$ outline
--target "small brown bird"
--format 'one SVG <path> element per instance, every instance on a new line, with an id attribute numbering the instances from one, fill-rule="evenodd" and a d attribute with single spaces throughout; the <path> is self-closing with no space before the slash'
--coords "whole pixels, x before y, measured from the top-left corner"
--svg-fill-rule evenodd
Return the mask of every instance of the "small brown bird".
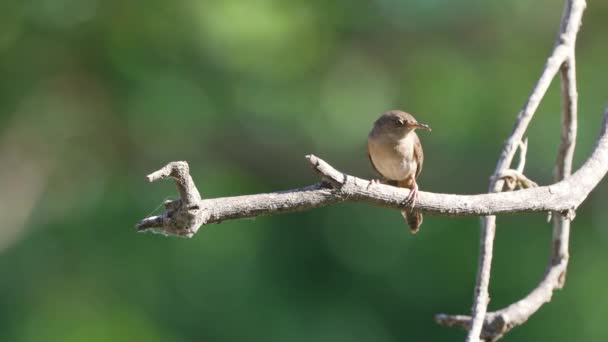
<path id="1" fill-rule="evenodd" d="M 414 130 L 418 129 L 431 130 L 430 126 L 418 122 L 411 114 L 397 110 L 391 110 L 383 114 L 375 121 L 374 126 L 368 137 L 368 155 L 372 165 L 377 172 L 391 184 L 411 190 L 404 204 L 411 204 L 411 209 L 407 208 L 401 211 L 413 234 L 419 230 L 423 220 L 421 212 L 413 209 L 415 205 L 418 193 L 418 186 L 416 180 L 422 169 L 424 156 L 420 141 Z"/>

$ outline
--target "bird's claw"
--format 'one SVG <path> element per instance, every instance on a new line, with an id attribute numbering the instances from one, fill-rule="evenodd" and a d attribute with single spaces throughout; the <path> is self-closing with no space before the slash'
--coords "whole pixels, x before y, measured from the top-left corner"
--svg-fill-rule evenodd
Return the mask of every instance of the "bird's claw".
<path id="1" fill-rule="evenodd" d="M 416 184 L 410 191 L 404 202 L 404 205 L 410 207 L 410 209 L 413 209 L 414 208 L 417 201 L 418 195 L 418 187 Z"/>

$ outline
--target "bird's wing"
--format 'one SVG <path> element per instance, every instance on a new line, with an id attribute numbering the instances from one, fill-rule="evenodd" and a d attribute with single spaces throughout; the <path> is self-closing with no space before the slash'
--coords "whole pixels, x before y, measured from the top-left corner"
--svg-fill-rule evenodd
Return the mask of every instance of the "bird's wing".
<path id="1" fill-rule="evenodd" d="M 371 157 L 371 155 L 369 151 L 369 145 L 368 143 L 367 154 L 368 158 L 372 167 L 377 174 L 381 176 L 381 174 L 375 166 L 373 161 Z"/>
<path id="2" fill-rule="evenodd" d="M 414 158 L 417 162 L 417 167 L 415 175 L 416 179 L 422 170 L 424 157 L 422 146 L 419 139 L 417 135 L 415 135 L 414 152 Z"/>

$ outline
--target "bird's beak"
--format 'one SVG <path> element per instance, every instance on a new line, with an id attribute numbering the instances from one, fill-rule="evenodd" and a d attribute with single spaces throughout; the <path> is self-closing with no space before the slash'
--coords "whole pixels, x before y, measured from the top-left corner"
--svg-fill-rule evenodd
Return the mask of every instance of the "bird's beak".
<path id="1" fill-rule="evenodd" d="M 419 129 L 423 129 L 426 130 L 431 131 L 431 127 L 425 124 L 417 122 L 415 125 L 415 128 Z"/>

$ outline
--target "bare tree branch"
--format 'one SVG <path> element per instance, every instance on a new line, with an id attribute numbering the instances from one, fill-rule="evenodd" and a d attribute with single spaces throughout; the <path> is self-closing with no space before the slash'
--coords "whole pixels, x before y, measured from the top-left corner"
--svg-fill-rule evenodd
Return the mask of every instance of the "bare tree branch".
<path id="1" fill-rule="evenodd" d="M 571 216 L 567 215 L 555 215 L 552 243 L 552 253 L 547 270 L 541 282 L 527 296 L 503 309 L 487 314 L 481 334 L 482 339 L 494 341 L 498 339 L 513 328 L 524 323 L 544 304 L 550 302 L 554 290 L 562 288 L 564 283 L 569 256 L 568 247 Z M 577 117 L 575 72 L 566 68 L 562 71 L 563 80 L 562 95 L 569 99 L 564 101 L 562 123 L 563 121 L 561 143 L 556 164 L 555 175 L 556 181 L 564 179 L 569 176 L 571 168 L 576 136 Z M 441 314 L 436 316 L 438 323 L 447 326 L 461 327 L 468 329 L 471 323 L 471 317 L 462 315 L 449 315 Z M 608 108 L 605 115 L 608 116 Z"/>
<path id="2" fill-rule="evenodd" d="M 165 202 L 167 211 L 159 216 L 148 217 L 137 224 L 137 230 L 142 231 L 151 230 L 166 234 L 191 237 L 204 224 L 217 223 L 227 220 L 245 218 L 307 210 L 342 202 L 364 202 L 374 205 L 402 210 L 410 190 L 382 184 L 371 185 L 369 181 L 340 172 L 321 159 L 311 155 L 307 157 L 313 169 L 323 178 L 324 182 L 297 189 L 271 193 L 209 199 L 189 202 L 186 206 L 180 200 Z M 544 212 L 553 211 L 566 215 L 578 207 L 608 171 L 608 139 L 606 113 L 595 149 L 580 169 L 570 177 L 560 182 L 550 185 L 509 192 L 468 195 L 461 195 L 420 192 L 416 208 L 430 214 L 456 216 L 477 216 L 524 212 Z M 179 178 L 190 174 L 184 173 L 175 173 L 174 177 L 179 185 L 189 183 Z"/>
<path id="3" fill-rule="evenodd" d="M 493 313 L 484 318 L 489 298 L 488 292 L 493 240 L 495 232 L 495 217 L 485 218 L 483 223 L 480 262 L 474 300 L 472 322 L 465 316 L 454 316 L 438 315 L 437 319 L 441 324 L 454 325 L 456 321 L 463 323 L 458 325 L 470 328 L 467 341 L 479 341 L 480 336 L 485 339 L 497 339 L 513 327 L 524 322 L 546 302 L 550 300 L 553 289 L 561 287 L 565 278 L 568 256 L 569 220 L 573 213 L 564 217 L 560 216 L 555 219 L 554 224 L 552 261 L 544 279 L 530 295 L 506 308 L 500 317 Z M 584 0 L 568 0 L 565 6 L 559 33 L 552 56 L 549 58 L 539 81 L 522 112 L 512 135 L 521 127 L 522 135 L 528 123 L 521 124 L 522 113 L 527 113 L 530 119 L 559 68 L 562 80 L 563 115 L 562 124 L 562 139 L 555 171 L 556 182 L 570 175 L 576 135 L 577 98 L 574 55 L 576 38 L 586 4 Z M 491 191 L 500 191 L 504 185 L 496 183 L 491 186 Z M 495 174 L 503 172 L 500 167 L 508 167 L 511 161 L 502 166 L 500 160 Z M 501 326 L 505 330 L 497 330 L 496 326 Z M 532 110 L 526 109 L 533 102 Z M 507 146 L 504 150 L 513 149 Z M 509 139 L 507 145 L 513 140 Z"/>

